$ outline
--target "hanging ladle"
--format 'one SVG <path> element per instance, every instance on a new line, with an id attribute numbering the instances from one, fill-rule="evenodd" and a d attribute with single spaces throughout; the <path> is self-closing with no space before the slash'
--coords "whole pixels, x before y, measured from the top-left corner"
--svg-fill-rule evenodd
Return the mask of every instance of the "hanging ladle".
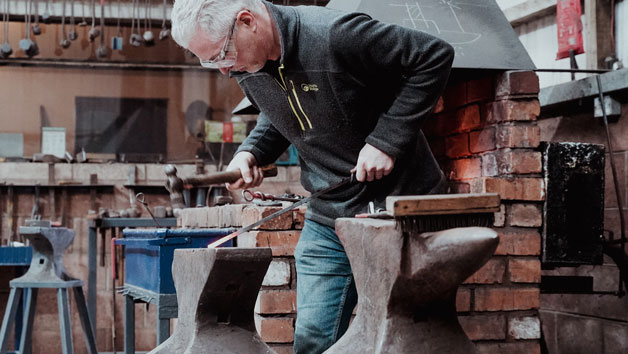
<path id="1" fill-rule="evenodd" d="M 92 14 L 92 18 L 91 27 L 88 33 L 88 37 L 90 42 L 92 42 L 100 35 L 100 31 L 99 29 L 95 27 L 95 10 L 96 12 L 95 5 L 95 0 L 91 0 Z"/>
<path id="2" fill-rule="evenodd" d="M 138 47 L 142 45 L 143 37 L 139 34 L 140 28 L 140 24 L 139 7 L 138 0 L 132 0 L 132 21 L 131 34 L 129 39 L 129 43 L 133 46 Z M 136 31 L 137 28 L 137 33 Z"/>
<path id="3" fill-rule="evenodd" d="M 31 15 L 30 11 L 32 7 L 32 0 L 28 0 L 26 8 L 25 19 L 25 30 L 26 38 L 20 40 L 19 45 L 20 49 L 29 57 L 35 56 L 39 54 L 38 46 L 35 42 L 30 39 L 31 29 L 30 22 L 31 24 Z"/>
<path id="4" fill-rule="evenodd" d="M 159 40 L 163 40 L 169 37 L 170 33 L 170 28 L 169 30 L 166 26 L 166 20 L 167 22 L 166 16 L 167 0 L 163 0 L 163 13 L 162 28 L 159 34 Z"/>
<path id="5" fill-rule="evenodd" d="M 40 26 L 39 25 L 39 1 L 37 0 L 35 0 L 35 23 L 32 28 L 33 34 L 36 35 L 40 35 L 42 31 Z"/>
<path id="6" fill-rule="evenodd" d="M 51 18 L 49 8 L 49 1 L 51 0 L 46 0 L 45 4 L 45 8 L 43 13 L 41 17 L 42 21 L 46 24 L 48 24 L 51 22 Z"/>
<path id="7" fill-rule="evenodd" d="M 62 38 L 60 42 L 60 46 L 65 49 L 69 47 L 71 43 L 66 33 L 65 18 L 66 18 L 65 13 L 66 15 L 66 0 L 63 0 L 62 5 L 62 18 L 61 22 L 62 34 Z"/>
<path id="8" fill-rule="evenodd" d="M 97 57 L 102 59 L 107 57 L 108 52 L 107 48 L 105 44 L 104 20 L 105 2 L 105 0 L 100 0 L 101 9 L 100 28 L 101 37 L 100 38 L 100 46 L 97 48 L 96 53 Z"/>
<path id="9" fill-rule="evenodd" d="M 13 52 L 10 44 L 8 40 L 9 20 L 9 4 L 10 0 L 5 0 L 3 12 L 2 16 L 3 26 L 3 42 L 0 46 L 0 57 L 5 58 L 9 57 Z"/>
<path id="10" fill-rule="evenodd" d="M 81 7 L 82 21 L 78 23 L 78 26 L 83 27 L 87 26 L 88 24 L 85 17 L 85 5 L 83 1 L 84 0 L 81 0 L 80 5 L 81 3 Z"/>
<path id="11" fill-rule="evenodd" d="M 75 1 L 71 0 L 71 9 L 70 26 L 70 30 L 68 34 L 68 37 L 71 41 L 75 41 L 78 37 L 78 35 L 76 31 L 76 27 L 74 13 L 74 5 Z"/>
<path id="12" fill-rule="evenodd" d="M 149 17 L 150 4 L 150 0 L 146 0 L 145 5 L 145 16 L 144 21 L 145 33 L 144 31 L 142 38 L 143 36 L 145 46 L 149 47 L 154 45 L 155 44 L 154 40 L 154 36 L 152 32 L 152 27 L 151 20 Z"/>

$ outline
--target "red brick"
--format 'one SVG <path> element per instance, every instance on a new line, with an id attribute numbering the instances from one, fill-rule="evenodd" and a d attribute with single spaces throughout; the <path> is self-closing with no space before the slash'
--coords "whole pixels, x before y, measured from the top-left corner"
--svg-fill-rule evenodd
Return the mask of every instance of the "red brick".
<path id="1" fill-rule="evenodd" d="M 540 292 L 538 288 L 497 288 L 479 287 L 474 290 L 474 311 L 503 311 L 526 310 L 539 308 L 540 296 Z"/>
<path id="2" fill-rule="evenodd" d="M 294 210 L 293 211 L 293 228 L 299 230 L 303 228 L 305 220 L 306 207 L 305 206 L 301 206 Z"/>
<path id="3" fill-rule="evenodd" d="M 513 258 L 509 260 L 509 265 L 510 281 L 516 283 L 541 283 L 541 264 L 539 259 L 527 259 Z"/>
<path id="4" fill-rule="evenodd" d="M 270 207 L 248 206 L 242 211 L 242 225 L 247 225 L 252 224 L 282 209 L 281 207 Z M 292 213 L 285 213 L 277 217 L 276 217 L 266 222 L 255 229 L 266 230 L 288 230 L 292 228 L 293 221 L 293 217 Z"/>
<path id="5" fill-rule="evenodd" d="M 263 317 L 259 315 L 255 315 L 255 324 L 258 332 L 263 341 L 269 343 L 289 343 L 294 341 L 294 318 L 268 317 Z"/>
<path id="6" fill-rule="evenodd" d="M 464 179 L 469 179 L 483 176 L 482 174 L 481 158 L 477 157 L 470 157 L 472 158 L 467 158 L 452 160 L 450 165 L 451 169 L 449 175 L 449 179 L 457 180 Z"/>
<path id="7" fill-rule="evenodd" d="M 479 79 L 466 81 L 467 103 L 476 102 L 490 100 L 494 99 L 494 81 L 493 77 L 489 76 L 485 76 Z"/>
<path id="8" fill-rule="evenodd" d="M 467 132 L 474 129 L 479 128 L 481 125 L 480 111 L 478 105 L 469 105 L 457 110 L 456 113 L 456 117 L 457 127 L 456 132 Z"/>
<path id="9" fill-rule="evenodd" d="M 458 319 L 461 326 L 468 337 L 472 340 L 502 340 L 506 338 L 506 318 L 502 315 L 474 315 L 470 316 L 459 316 Z"/>
<path id="10" fill-rule="evenodd" d="M 500 208 L 499 211 L 494 213 L 494 221 L 493 226 L 496 227 L 504 227 L 505 225 L 505 221 L 506 217 L 505 212 L 506 214 L 506 207 L 504 204 L 500 204 Z"/>
<path id="11" fill-rule="evenodd" d="M 300 231 L 296 230 L 290 230 L 288 231 L 251 231 L 238 236 L 238 247 L 250 248 L 257 247 L 271 247 L 273 256 L 292 256 L 300 235 Z"/>
<path id="12" fill-rule="evenodd" d="M 450 189 L 449 193 L 456 194 L 465 194 L 470 193 L 470 185 L 469 183 L 459 182 L 449 182 L 449 189 Z"/>
<path id="13" fill-rule="evenodd" d="M 541 137 L 540 131 L 540 127 L 535 125 L 529 125 L 518 124 L 514 125 L 502 125 L 498 126 L 496 134 L 496 148 L 535 148 L 539 146 Z"/>
<path id="14" fill-rule="evenodd" d="M 468 156 L 470 155 L 469 146 L 469 135 L 465 133 L 466 134 L 462 134 L 451 136 L 446 139 L 446 156 L 450 158 L 456 158 Z"/>
<path id="15" fill-rule="evenodd" d="M 455 111 L 446 111 L 434 115 L 427 119 L 422 129 L 426 136 L 435 137 L 443 137 L 449 135 L 454 132 L 457 128 L 457 124 L 455 115 Z"/>
<path id="16" fill-rule="evenodd" d="M 296 290 L 262 290 L 258 295 L 258 299 L 255 308 L 255 312 L 259 314 L 287 314 L 296 313 Z"/>
<path id="17" fill-rule="evenodd" d="M 541 245 L 541 237 L 539 231 L 528 229 L 522 229 L 518 230 L 500 230 L 498 232 L 500 240 L 497 250 L 495 251 L 495 255 L 532 255 L 536 256 L 540 255 Z"/>
<path id="18" fill-rule="evenodd" d="M 490 124 L 495 123 L 518 121 L 535 121 L 540 113 L 540 105 L 538 99 L 533 99 L 531 100 L 507 100 L 491 102 L 486 105 L 485 110 L 486 122 Z"/>
<path id="19" fill-rule="evenodd" d="M 456 295 L 456 308 L 457 312 L 469 312 L 471 308 L 471 290 L 466 288 L 459 288 Z"/>
<path id="20" fill-rule="evenodd" d="M 521 174 L 542 173 L 542 153 L 528 150 L 513 150 L 507 149 L 496 154 L 497 160 L 497 166 L 498 174 L 502 175 L 509 174 Z"/>
<path id="21" fill-rule="evenodd" d="M 534 204 L 514 204 L 510 207 L 510 211 L 508 215 L 508 222 L 510 226 L 531 227 L 541 227 L 543 219 L 542 215 L 541 206 Z"/>
<path id="22" fill-rule="evenodd" d="M 474 180 L 471 189 L 472 193 L 499 193 L 502 200 L 514 200 L 537 201 L 543 201 L 545 198 L 545 191 L 544 180 L 541 178 L 515 178 L 511 177 L 507 178 L 502 178 L 489 177 Z"/>
<path id="23" fill-rule="evenodd" d="M 494 258 L 489 260 L 486 264 L 467 279 L 464 283 L 469 284 L 498 284 L 503 282 L 505 271 L 506 270 L 505 261 L 503 258 Z"/>
<path id="24" fill-rule="evenodd" d="M 500 97 L 502 96 L 525 95 L 531 95 L 538 94 L 540 90 L 539 79 L 535 72 L 531 71 L 507 71 L 495 77 L 495 95 Z"/>
<path id="25" fill-rule="evenodd" d="M 481 130 L 471 132 L 469 138 L 470 151 L 473 153 L 476 153 L 488 151 L 495 150 L 496 146 L 495 133 L 495 127 L 488 127 Z"/>
<path id="26" fill-rule="evenodd" d="M 476 348 L 479 354 L 541 354 L 539 341 L 517 341 L 519 342 L 505 343 L 492 343 L 488 342 L 482 343 L 477 343 Z"/>

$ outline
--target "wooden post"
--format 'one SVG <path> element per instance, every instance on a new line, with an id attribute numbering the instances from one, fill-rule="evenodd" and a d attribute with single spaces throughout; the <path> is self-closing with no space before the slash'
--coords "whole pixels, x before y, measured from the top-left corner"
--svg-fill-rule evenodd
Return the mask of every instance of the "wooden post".
<path id="1" fill-rule="evenodd" d="M 605 69 L 605 58 L 614 54 L 613 47 L 613 43 L 611 43 L 611 16 L 612 10 L 610 1 L 584 0 L 584 12 L 585 18 L 584 23 L 585 29 L 583 34 L 584 38 L 585 52 L 587 55 L 587 69 Z"/>

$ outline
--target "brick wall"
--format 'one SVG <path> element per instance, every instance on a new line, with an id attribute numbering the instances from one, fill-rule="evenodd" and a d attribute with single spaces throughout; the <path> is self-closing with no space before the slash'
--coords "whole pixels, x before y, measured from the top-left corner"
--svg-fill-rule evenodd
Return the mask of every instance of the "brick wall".
<path id="1" fill-rule="evenodd" d="M 540 130 L 536 123 L 540 108 L 537 97 L 539 91 L 538 78 L 534 72 L 506 72 L 501 74 L 462 82 L 450 85 L 443 96 L 434 117 L 427 121 L 424 131 L 438 160 L 449 180 L 452 193 L 470 193 L 492 192 L 499 193 L 502 199 L 501 211 L 497 213 L 494 226 L 500 237 L 500 244 L 493 258 L 475 274 L 465 281 L 458 294 L 457 306 L 462 327 L 477 346 L 481 353 L 521 353 L 532 354 L 540 352 L 541 325 L 537 311 L 540 299 L 541 264 L 539 258 L 541 248 L 542 204 L 544 200 L 544 184 L 541 174 L 541 154 L 535 150 L 540 141 Z"/>
<path id="2" fill-rule="evenodd" d="M 535 122 L 539 112 L 537 75 L 531 72 L 508 72 L 496 77 L 488 77 L 449 86 L 439 103 L 435 117 L 429 120 L 424 130 L 437 157 L 448 177 L 453 193 L 498 192 L 502 198 L 501 212 L 496 213 L 495 227 L 500 236 L 500 243 L 495 255 L 485 266 L 467 280 L 459 290 L 456 302 L 461 326 L 483 354 L 540 354 L 539 286 L 541 274 L 540 255 L 542 215 L 541 211 L 544 198 L 544 185 L 541 176 L 541 155 L 533 149 L 539 145 L 540 131 Z M 264 225 L 258 230 L 239 236 L 238 247 L 272 247 L 274 258 L 265 279 L 255 308 L 257 329 L 263 339 L 280 353 L 291 353 L 296 312 L 296 277 L 293 254 L 303 223 L 304 208 Z M 180 227 L 194 227 L 239 226 L 254 222 L 274 211 L 270 208 L 236 205 L 213 208 L 187 209 L 180 216 Z"/>

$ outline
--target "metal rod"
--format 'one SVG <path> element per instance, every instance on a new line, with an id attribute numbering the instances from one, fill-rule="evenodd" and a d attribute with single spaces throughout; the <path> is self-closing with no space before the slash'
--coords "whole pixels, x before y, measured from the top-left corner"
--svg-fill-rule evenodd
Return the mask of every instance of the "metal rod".
<path id="1" fill-rule="evenodd" d="M 613 150 L 609 127 L 604 102 L 604 96 L 601 82 L 600 75 L 596 75 L 596 79 L 597 83 L 601 109 L 602 109 L 603 121 L 605 128 L 610 159 L 611 168 L 613 177 L 615 193 L 619 210 L 621 242 L 621 249 L 625 252 L 626 237 L 625 232 L 625 222 L 623 212 L 623 205 L 618 185 L 617 171 L 613 154 L 614 150 Z M 619 290 L 619 294 L 623 294 L 622 272 L 620 268 Z"/>
<path id="2" fill-rule="evenodd" d="M 531 71 L 540 72 L 554 72 L 575 73 L 604 73 L 612 71 L 613 70 L 601 69 L 577 69 L 563 68 L 550 68 L 540 69 L 536 68 L 538 69 L 534 69 Z"/>
<path id="3" fill-rule="evenodd" d="M 0 59 L 0 66 L 6 65 L 9 66 L 31 66 L 54 67 L 64 67 L 84 69 L 84 68 L 95 69 L 137 70 L 188 70 L 209 71 L 218 73 L 218 70 L 214 69 L 207 69 L 195 64 L 165 64 L 143 63 L 108 62 L 96 62 L 74 61 L 66 60 L 20 59 L 10 59 Z"/>

